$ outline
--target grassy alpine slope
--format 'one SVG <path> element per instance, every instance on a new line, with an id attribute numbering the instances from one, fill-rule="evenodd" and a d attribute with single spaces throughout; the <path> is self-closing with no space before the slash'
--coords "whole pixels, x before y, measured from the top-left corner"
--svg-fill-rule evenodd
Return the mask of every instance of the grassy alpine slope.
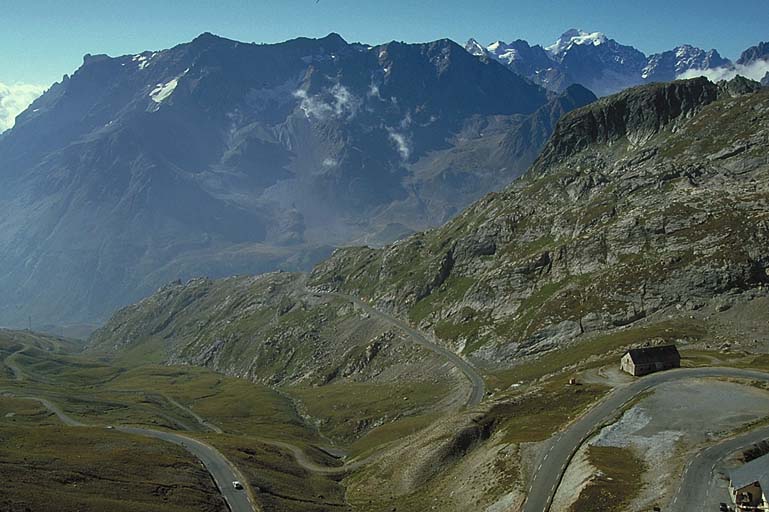
<path id="1" fill-rule="evenodd" d="M 627 347 L 655 341 L 680 343 L 687 365 L 762 363 L 753 353 L 769 348 L 769 333 L 764 325 L 769 256 L 769 154 L 769 92 L 741 79 L 720 85 L 699 79 L 634 88 L 567 115 L 529 173 L 503 191 L 486 197 L 441 228 L 420 233 L 380 250 L 364 247 L 341 249 L 309 275 L 285 274 L 177 283 L 116 314 L 91 340 L 90 357 L 100 357 L 130 374 L 147 354 L 159 363 L 198 366 L 280 388 L 309 429 L 307 435 L 325 435 L 358 455 L 376 454 L 369 464 L 337 477 L 348 506 L 356 510 L 449 510 L 514 509 L 520 505 L 533 470 L 527 464 L 545 441 L 608 392 L 604 385 L 567 386 L 568 379 L 615 363 Z M 414 325 L 483 368 L 490 397 L 469 411 L 446 407 L 462 380 L 436 357 L 408 343 L 400 331 L 360 311 L 328 290 L 355 296 Z M 242 459 L 270 460 L 241 446 Z"/>

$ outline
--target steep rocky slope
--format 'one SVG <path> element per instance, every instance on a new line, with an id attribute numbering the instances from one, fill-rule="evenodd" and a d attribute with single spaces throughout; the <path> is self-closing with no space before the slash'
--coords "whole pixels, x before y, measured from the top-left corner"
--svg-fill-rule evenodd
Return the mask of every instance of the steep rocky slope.
<path id="1" fill-rule="evenodd" d="M 93 353 L 122 356 L 122 361 L 143 363 L 154 361 L 174 364 L 203 366 L 223 373 L 271 385 L 323 385 L 338 382 L 387 382 L 408 377 L 427 378 L 444 375 L 440 359 L 404 340 L 402 333 L 358 310 L 347 300 L 312 293 L 305 289 L 306 275 L 280 272 L 254 277 L 235 277 L 222 280 L 194 279 L 186 283 L 177 282 L 169 284 L 150 297 L 117 313 L 107 325 L 93 334 L 89 350 Z"/>
<path id="2" fill-rule="evenodd" d="M 485 193 L 508 183 L 529 165 L 549 134 L 539 122 L 528 133 L 523 125 L 543 108 L 554 115 L 593 99 L 589 93 L 573 89 L 560 98 L 519 77 L 495 61 L 476 59 L 448 39 L 425 44 L 392 43 L 374 47 L 347 43 L 335 33 L 321 39 L 300 39 L 272 45 L 245 44 L 205 33 L 194 40 L 167 50 L 115 57 L 88 54 L 79 70 L 56 84 L 19 116 L 15 128 L 0 135 L 0 289 L 13 291 L 0 297 L 0 324 L 25 325 L 30 315 L 35 325 L 103 320 L 117 307 L 138 299 L 172 279 L 203 275 L 217 277 L 282 269 L 306 269 L 329 253 L 331 247 L 358 240 L 372 244 L 384 244 L 419 229 L 439 224 Z M 528 147 L 501 153 L 496 150 L 512 130 L 524 133 Z"/>
<path id="3" fill-rule="evenodd" d="M 530 172 L 504 191 L 488 195 L 443 227 L 417 234 L 382 249 L 363 247 L 342 249 L 315 268 L 306 283 L 302 275 L 284 274 L 175 285 L 119 313 L 91 340 L 99 350 L 125 352 L 144 340 L 161 339 L 165 344 L 165 361 L 199 364 L 262 381 L 323 383 L 363 352 L 379 330 L 361 327 L 363 318 L 341 300 L 306 290 L 335 290 L 362 298 L 409 321 L 448 346 L 494 366 L 513 364 L 519 356 L 542 351 L 594 333 L 612 330 L 655 315 L 683 316 L 708 304 L 719 309 L 744 292 L 764 294 L 769 257 L 767 153 L 769 91 L 743 78 L 716 85 L 702 78 L 634 88 L 566 115 Z M 409 370 L 413 355 L 382 352 L 378 370 L 360 375 L 363 381 L 388 366 Z"/>
<path id="4" fill-rule="evenodd" d="M 530 172 L 505 191 L 487 196 L 440 229 L 421 233 L 383 249 L 353 248 L 338 251 L 314 270 L 310 282 L 317 287 L 348 291 L 407 318 L 457 350 L 488 361 L 509 362 L 518 356 L 547 349 L 593 332 L 621 327 L 662 311 L 681 316 L 708 303 L 729 303 L 735 295 L 748 290 L 764 294 L 769 263 L 769 156 L 765 150 L 769 137 L 769 91 L 743 79 L 717 85 L 701 79 L 633 88 L 565 116 Z"/>

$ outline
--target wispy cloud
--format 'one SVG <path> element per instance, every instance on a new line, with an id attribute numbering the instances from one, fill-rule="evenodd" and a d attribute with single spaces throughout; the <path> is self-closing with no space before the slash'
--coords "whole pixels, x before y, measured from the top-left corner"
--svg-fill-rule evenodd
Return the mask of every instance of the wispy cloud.
<path id="1" fill-rule="evenodd" d="M 321 94 L 310 96 L 303 90 L 299 90 L 294 93 L 294 96 L 300 99 L 300 107 L 308 118 L 313 117 L 319 120 L 326 120 L 336 118 L 347 118 L 354 117 L 363 102 L 342 85 L 337 84 Z"/>
<path id="2" fill-rule="evenodd" d="M 23 111 L 38 97 L 45 91 L 45 87 L 31 84 L 19 84 L 7 85 L 0 82 L 0 133 L 13 127 L 17 115 Z"/>
<path id="3" fill-rule="evenodd" d="M 725 80 L 730 80 L 739 75 L 753 80 L 760 81 L 769 71 L 769 61 L 760 60 L 747 65 L 738 65 L 705 70 L 689 70 L 684 73 L 677 76 L 678 79 L 688 79 L 703 76 L 714 82 Z"/>
<path id="4" fill-rule="evenodd" d="M 388 128 L 389 137 L 391 142 L 394 144 L 402 159 L 406 161 L 410 158 L 411 154 L 411 145 L 409 140 L 407 136 L 392 129 Z"/>

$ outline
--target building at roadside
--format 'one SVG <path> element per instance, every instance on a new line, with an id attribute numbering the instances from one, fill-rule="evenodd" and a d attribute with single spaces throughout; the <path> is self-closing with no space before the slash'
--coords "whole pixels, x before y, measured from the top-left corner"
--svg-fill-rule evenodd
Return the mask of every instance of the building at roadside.
<path id="1" fill-rule="evenodd" d="M 729 486 L 730 494 L 738 510 L 765 510 L 769 502 L 767 499 L 767 491 L 769 491 L 769 455 L 764 455 L 729 472 L 730 481 Z"/>
<path id="2" fill-rule="evenodd" d="M 666 345 L 664 346 L 659 346 L 638 348 L 629 350 L 621 359 L 621 369 L 630 374 L 636 376 L 641 376 L 656 372 L 680 367 L 680 363 L 681 357 L 675 345 Z"/>

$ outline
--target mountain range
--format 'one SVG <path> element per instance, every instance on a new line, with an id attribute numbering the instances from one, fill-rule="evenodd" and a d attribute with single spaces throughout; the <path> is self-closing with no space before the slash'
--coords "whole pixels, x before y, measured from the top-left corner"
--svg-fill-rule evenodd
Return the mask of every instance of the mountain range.
<path id="1" fill-rule="evenodd" d="M 467 51 L 478 56 L 487 56 L 504 64 L 517 73 L 553 91 L 558 91 L 577 82 L 600 96 L 606 96 L 636 85 L 646 83 L 671 81 L 680 78 L 690 78 L 703 74 L 713 77 L 730 78 L 739 73 L 751 79 L 760 80 L 769 72 L 769 52 L 767 43 L 762 43 L 745 51 L 735 63 L 722 57 L 716 49 L 705 50 L 689 45 L 682 45 L 668 51 L 647 56 L 632 46 L 623 45 L 601 33 L 571 29 L 566 32 L 551 46 L 532 45 L 521 39 L 508 43 L 497 41 L 485 47 L 472 38 L 466 45 Z"/>
<path id="2" fill-rule="evenodd" d="M 355 242 L 382 245 L 415 231 L 439 225 L 484 194 L 508 184 L 532 163 L 562 114 L 595 100 L 593 93 L 578 85 L 553 93 L 521 77 L 494 60 L 476 58 L 448 39 L 424 44 L 391 43 L 378 46 L 348 43 L 335 33 L 321 39 L 299 39 L 271 45 L 242 43 L 207 34 L 174 48 L 118 57 L 86 55 L 80 69 L 55 84 L 18 117 L 14 127 L 0 136 L 0 286 L 0 325 L 26 326 L 30 316 L 34 325 L 102 322 L 117 307 L 135 301 L 173 279 L 204 275 L 215 277 L 258 273 L 277 269 L 304 270 L 330 253 L 333 247 Z"/>
<path id="3" fill-rule="evenodd" d="M 383 248 L 355 247 L 340 249 L 307 275 L 278 273 L 255 278 L 179 282 L 120 312 L 91 338 L 91 349 L 107 354 L 152 353 L 161 361 L 205 366 L 226 373 L 272 383 L 310 382 L 319 385 L 337 380 L 370 380 L 411 360 L 384 341 L 373 349 L 368 338 L 358 339 L 370 317 L 350 307 L 348 296 L 386 311 L 491 372 L 509 368 L 534 355 L 600 338 L 603 343 L 627 344 L 632 328 L 646 341 L 654 333 L 669 341 L 696 335 L 701 321 L 729 308 L 740 310 L 769 291 L 769 239 L 767 130 L 769 90 L 741 77 L 719 84 L 700 78 L 633 88 L 564 115 L 535 164 L 520 179 L 499 192 L 487 195 L 440 228 L 418 233 Z"/>

